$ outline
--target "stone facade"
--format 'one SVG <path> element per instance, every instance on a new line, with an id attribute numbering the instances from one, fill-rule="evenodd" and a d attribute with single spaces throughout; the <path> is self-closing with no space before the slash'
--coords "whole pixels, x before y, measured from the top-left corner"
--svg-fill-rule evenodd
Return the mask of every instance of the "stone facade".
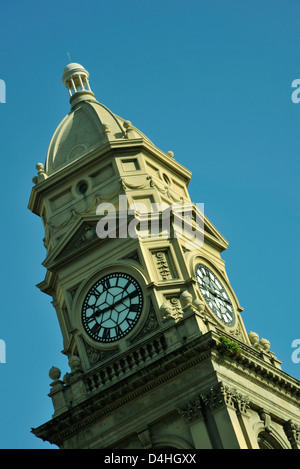
<path id="1" fill-rule="evenodd" d="M 199 209 L 189 198 L 188 189 L 191 173 L 176 161 L 172 152 L 164 153 L 128 121 L 115 115 L 96 100 L 89 86 L 88 73 L 79 64 L 70 64 L 64 72 L 63 81 L 69 90 L 71 111 L 57 128 L 50 145 L 45 165 L 38 163 L 28 209 L 42 218 L 45 231 L 46 258 L 43 264 L 47 271 L 44 281 L 39 284 L 40 290 L 52 297 L 59 321 L 65 353 L 71 370 L 61 379 L 61 371 L 54 367 L 50 370 L 50 394 L 55 412 L 48 422 L 32 430 L 35 435 L 62 448 L 105 448 L 128 449 L 173 448 L 183 449 L 218 448 L 273 448 L 296 449 L 300 444 L 299 382 L 281 371 L 280 362 L 270 350 L 270 343 L 253 332 L 246 332 L 241 315 L 243 310 L 228 280 L 221 254 L 227 247 L 227 242 L 207 218 L 199 215 Z M 122 338 L 109 342 L 93 339 L 82 326 L 82 311 L 84 299 L 96 281 L 113 272 L 125 272 L 137 281 L 143 293 L 143 307 L 136 325 Z M 195 268 L 199 263 L 208 269 L 212 276 L 225 287 L 224 298 L 216 297 L 215 306 L 221 303 L 234 311 L 234 321 L 227 327 L 224 315 L 212 308 L 196 278 Z M 99 221 L 104 220 L 103 205 L 114 207 L 119 232 L 114 237 L 99 238 Z M 183 222 L 202 239 L 201 247 L 192 243 L 186 232 L 176 235 L 178 222 Z M 134 223 L 140 226 L 136 237 L 120 236 L 122 227 L 128 229 Z M 169 236 L 163 236 L 163 215 L 167 210 L 169 214 Z M 136 209 L 123 218 L 121 207 L 124 200 Z M 189 218 L 185 217 L 182 206 L 190 206 Z"/>

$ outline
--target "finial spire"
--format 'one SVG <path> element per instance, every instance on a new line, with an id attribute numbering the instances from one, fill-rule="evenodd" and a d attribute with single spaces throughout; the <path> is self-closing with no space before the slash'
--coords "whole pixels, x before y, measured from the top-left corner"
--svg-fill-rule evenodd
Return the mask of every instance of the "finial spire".
<path id="1" fill-rule="evenodd" d="M 77 102 L 85 100 L 90 100 L 95 97 L 91 90 L 89 83 L 89 73 L 84 67 L 77 63 L 71 63 L 65 67 L 63 74 L 62 81 L 68 90 L 70 98 L 70 102 L 72 102 L 73 107 Z"/>

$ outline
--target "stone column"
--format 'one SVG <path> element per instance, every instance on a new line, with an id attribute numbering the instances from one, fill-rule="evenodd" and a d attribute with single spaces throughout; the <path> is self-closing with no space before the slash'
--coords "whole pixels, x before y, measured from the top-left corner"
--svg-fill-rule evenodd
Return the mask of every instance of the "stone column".
<path id="1" fill-rule="evenodd" d="M 237 409 L 236 404 L 241 395 L 238 394 L 235 389 L 232 389 L 220 382 L 215 386 L 211 388 L 208 392 L 202 394 L 201 396 L 206 409 L 208 424 L 210 430 L 211 438 L 214 439 L 214 446 L 226 449 L 249 449 L 245 437 L 244 431 L 240 424 L 236 410 Z"/>
<path id="2" fill-rule="evenodd" d="M 248 449 L 259 449 L 257 438 L 253 431 L 252 425 L 250 423 L 250 416 L 248 410 L 249 407 L 248 400 L 245 396 L 239 395 L 236 400 L 236 408 L 238 419 L 246 441 Z"/>
<path id="3" fill-rule="evenodd" d="M 213 449 L 210 438 L 208 433 L 206 423 L 202 411 L 202 403 L 200 397 L 196 396 L 195 398 L 191 400 L 182 407 L 178 408 L 178 412 L 184 419 L 189 427 L 192 436 L 193 442 L 195 449 Z"/>

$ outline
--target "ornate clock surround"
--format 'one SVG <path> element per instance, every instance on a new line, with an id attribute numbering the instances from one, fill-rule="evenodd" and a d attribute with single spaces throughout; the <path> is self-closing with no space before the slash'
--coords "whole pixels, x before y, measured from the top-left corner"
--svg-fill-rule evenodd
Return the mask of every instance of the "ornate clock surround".
<path id="1" fill-rule="evenodd" d="M 88 280 L 84 279 L 78 289 L 74 298 L 72 312 L 76 326 L 76 334 L 82 337 L 86 343 L 95 349 L 106 351 L 114 350 L 126 347 L 126 343 L 132 340 L 135 336 L 139 334 L 145 323 L 150 305 L 149 296 L 146 289 L 147 282 L 140 270 L 125 261 L 121 262 L 116 265 L 107 265 L 89 275 Z M 141 298 L 140 308 L 136 312 L 138 316 L 128 331 L 121 335 L 118 339 L 101 341 L 94 338 L 87 332 L 82 319 L 82 312 L 84 307 L 84 303 L 89 294 L 94 287 L 103 280 L 110 278 L 116 274 L 120 275 L 124 278 L 132 278 L 139 288 L 139 298 Z M 139 304 L 135 299 L 131 304 Z"/>
<path id="2" fill-rule="evenodd" d="M 238 326 L 238 316 L 237 312 L 239 309 L 235 296 L 232 294 L 232 290 L 229 282 L 221 271 L 213 264 L 206 259 L 198 256 L 193 261 L 193 275 L 196 280 L 196 288 L 197 292 L 205 302 L 213 318 L 217 320 L 218 324 L 222 325 L 222 327 L 227 327 L 232 331 Z M 213 282 L 217 281 L 219 293 L 213 292 L 208 293 L 214 293 L 214 297 L 213 301 L 209 301 L 209 297 L 203 290 L 197 276 L 197 267 L 202 266 L 206 271 L 207 275 L 212 274 L 215 280 L 209 279 Z M 219 305 L 218 312 L 216 306 Z M 222 311 L 220 310 L 222 302 Z M 214 301 L 216 297 L 218 301 Z M 211 289 L 211 287 L 205 290 Z"/>

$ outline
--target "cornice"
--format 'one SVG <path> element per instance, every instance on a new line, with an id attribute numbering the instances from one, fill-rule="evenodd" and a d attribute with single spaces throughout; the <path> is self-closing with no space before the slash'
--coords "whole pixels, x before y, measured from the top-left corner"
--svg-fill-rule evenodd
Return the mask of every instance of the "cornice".
<path id="1" fill-rule="evenodd" d="M 65 166 L 37 184 L 32 187 L 28 208 L 35 214 L 39 215 L 41 200 L 42 195 L 46 194 L 53 186 L 57 186 L 73 178 L 82 173 L 82 169 L 91 166 L 101 158 L 105 158 L 115 151 L 144 150 L 148 152 L 162 163 L 183 177 L 188 184 L 191 178 L 191 172 L 175 160 L 159 149 L 149 141 L 143 138 L 137 138 L 135 139 L 120 139 L 108 142 L 101 147 L 94 148 L 83 156 Z"/>
<path id="2" fill-rule="evenodd" d="M 136 370 L 131 374 L 107 386 L 101 387 L 101 391 L 94 392 L 83 402 L 75 406 L 41 426 L 32 430 L 35 435 L 59 446 L 82 428 L 98 420 L 111 412 L 154 389 L 167 381 L 207 360 L 211 360 L 212 364 L 221 364 L 227 368 L 231 368 L 236 372 L 243 373 L 245 378 L 254 377 L 260 385 L 276 390 L 280 395 L 297 405 L 300 393 L 299 382 L 285 373 L 262 360 L 258 353 L 249 346 L 242 344 L 242 352 L 240 356 L 234 358 L 222 357 L 217 350 L 217 344 L 220 333 L 211 331 L 171 351 L 166 350 L 164 354 L 142 368 Z M 86 380 L 90 377 L 99 369 L 95 369 L 79 378 Z M 110 361 L 112 365 L 123 357 L 118 357 Z M 217 381 L 218 372 L 215 365 L 216 377 Z"/>
<path id="3" fill-rule="evenodd" d="M 210 335 L 206 334 L 202 341 L 194 341 L 163 356 L 141 369 L 136 370 L 133 374 L 116 382 L 109 387 L 105 387 L 99 392 L 93 394 L 83 402 L 46 423 L 31 431 L 37 436 L 59 446 L 68 438 L 75 434 L 82 428 L 98 420 L 113 411 L 152 390 L 192 367 L 210 358 L 212 344 Z M 94 374 L 91 372 L 86 374 L 85 379 Z"/>
<path id="4" fill-rule="evenodd" d="M 295 378 L 289 375 L 280 369 L 276 368 L 271 362 L 272 358 L 271 356 L 270 362 L 265 361 L 264 354 L 256 350 L 252 347 L 238 340 L 234 339 L 238 344 L 241 350 L 241 354 L 231 358 L 221 355 L 216 349 L 212 351 L 212 358 L 216 364 L 220 364 L 226 368 L 232 369 L 236 375 L 240 375 L 242 371 L 245 377 L 256 381 L 260 386 L 262 385 L 266 388 L 270 388 L 282 396 L 282 393 L 296 405 L 299 405 L 300 391 L 300 382 Z M 227 335 L 229 337 L 226 333 L 219 331 L 217 334 L 221 336 Z M 213 336 L 217 341 L 217 336 L 214 332 Z"/>

